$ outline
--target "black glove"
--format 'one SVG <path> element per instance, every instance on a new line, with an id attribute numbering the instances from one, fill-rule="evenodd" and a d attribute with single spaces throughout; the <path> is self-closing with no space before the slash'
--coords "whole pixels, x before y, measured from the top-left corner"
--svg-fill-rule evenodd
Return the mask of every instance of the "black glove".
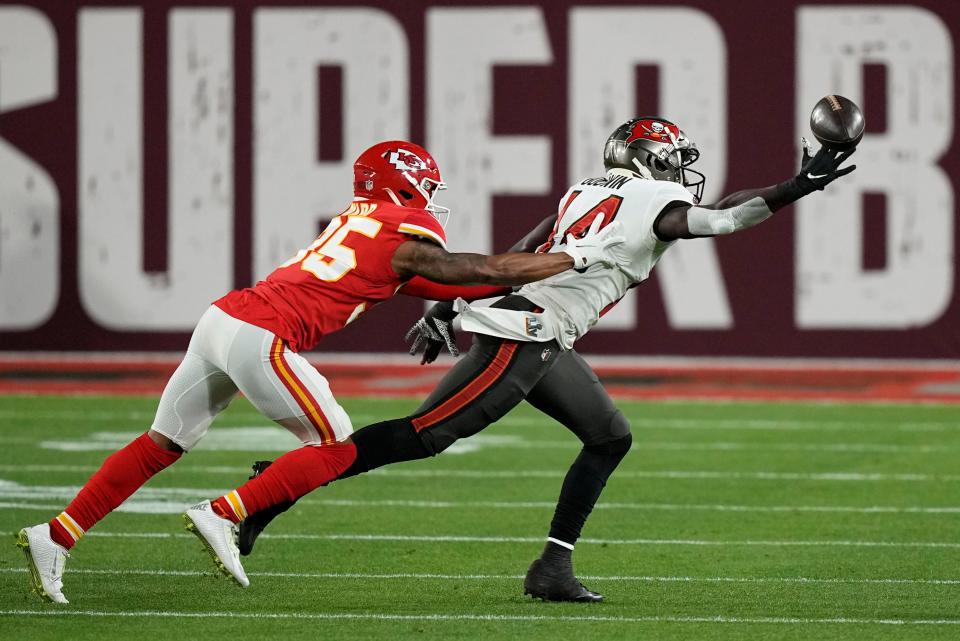
<path id="1" fill-rule="evenodd" d="M 414 356 L 423 344 L 424 349 L 421 365 L 433 362 L 445 345 L 454 358 L 459 356 L 459 350 L 457 346 L 452 321 L 457 315 L 452 302 L 445 301 L 433 305 L 427 312 L 405 335 L 404 340 L 410 343 L 409 353 Z"/>
<path id="2" fill-rule="evenodd" d="M 798 185 L 805 194 L 818 190 L 823 190 L 825 186 L 837 179 L 850 173 L 856 169 L 856 164 L 839 170 L 840 165 L 853 155 L 855 148 L 844 152 L 836 151 L 823 146 L 819 150 L 815 155 L 811 156 L 809 142 L 802 137 L 802 152 L 800 173 L 796 178 Z"/>

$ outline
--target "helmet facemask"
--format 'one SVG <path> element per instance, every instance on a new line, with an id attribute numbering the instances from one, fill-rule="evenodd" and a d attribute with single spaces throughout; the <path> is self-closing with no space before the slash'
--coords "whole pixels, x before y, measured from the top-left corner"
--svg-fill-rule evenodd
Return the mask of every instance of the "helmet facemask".
<path id="1" fill-rule="evenodd" d="M 675 181 L 682 185 L 693 193 L 696 203 L 700 203 L 705 183 L 705 176 L 700 172 L 690 169 L 689 166 L 698 160 L 700 154 L 695 144 L 689 141 L 681 132 L 679 138 L 672 132 L 668 130 L 668 134 L 671 140 L 671 144 L 666 150 L 665 155 L 670 165 L 677 173 Z M 688 179 L 688 173 L 693 175 Z"/>
<path id="2" fill-rule="evenodd" d="M 426 176 L 422 177 L 418 183 L 415 178 L 408 172 L 403 172 L 404 177 L 408 180 L 424 200 L 423 208 L 436 218 L 444 229 L 449 219 L 450 209 L 434 203 L 433 199 L 438 192 L 447 189 L 446 183 L 441 180 L 435 180 Z"/>

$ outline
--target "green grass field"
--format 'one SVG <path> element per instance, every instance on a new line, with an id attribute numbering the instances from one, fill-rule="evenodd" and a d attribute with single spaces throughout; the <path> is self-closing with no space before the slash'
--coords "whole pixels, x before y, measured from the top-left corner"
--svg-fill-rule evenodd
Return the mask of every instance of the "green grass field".
<path id="1" fill-rule="evenodd" d="M 7 543 L 0 547 L 0 631 L 3 639 L 203 638 L 404 639 L 960 639 L 960 407 L 622 402 L 634 428 L 634 448 L 610 482 L 575 554 L 576 571 L 588 586 L 606 594 L 606 603 L 589 605 L 537 603 L 522 595 L 522 576 L 541 548 L 563 475 L 579 448 L 572 434 L 524 406 L 474 440 L 436 459 L 405 464 L 320 489 L 277 522 L 245 564 L 253 584 L 246 591 L 215 575 L 197 540 L 181 530 L 179 508 L 240 484 L 255 458 L 273 458 L 296 442 L 276 432 L 244 401 L 239 401 L 215 423 L 206 441 L 96 528 L 73 551 L 64 580 L 69 606 L 46 605 L 29 592 L 23 557 L 13 544 L 12 532 L 56 515 L 109 451 L 149 426 L 156 398 L 0 397 L 0 527 Z M 412 410 L 416 401 L 345 399 L 356 426 Z"/>

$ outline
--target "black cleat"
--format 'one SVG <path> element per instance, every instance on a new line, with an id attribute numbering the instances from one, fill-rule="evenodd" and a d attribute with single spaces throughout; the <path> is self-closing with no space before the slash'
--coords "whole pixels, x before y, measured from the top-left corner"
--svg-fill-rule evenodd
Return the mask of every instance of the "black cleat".
<path id="1" fill-rule="evenodd" d="M 286 502 L 265 509 L 249 516 L 239 523 L 237 542 L 240 554 L 244 556 L 251 554 L 256 539 L 271 521 L 294 505 L 294 502 Z M 273 461 L 257 461 L 252 465 L 253 473 L 249 478 L 253 479 L 261 474 L 271 465 Z"/>
<path id="2" fill-rule="evenodd" d="M 561 563 L 546 561 L 542 558 L 538 558 L 531 565 L 524 581 L 524 594 L 547 601 L 574 602 L 603 602 L 603 596 L 588 589 L 573 576 L 572 567 L 569 563 Z"/>

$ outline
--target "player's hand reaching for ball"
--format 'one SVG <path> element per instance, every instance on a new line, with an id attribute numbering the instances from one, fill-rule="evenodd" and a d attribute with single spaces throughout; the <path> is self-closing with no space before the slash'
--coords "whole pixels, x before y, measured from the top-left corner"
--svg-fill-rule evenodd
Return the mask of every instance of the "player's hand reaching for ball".
<path id="1" fill-rule="evenodd" d="M 801 138 L 802 154 L 800 172 L 796 179 L 806 193 L 818 190 L 823 190 L 825 186 L 837 179 L 850 173 L 856 169 L 856 165 L 851 165 L 843 168 L 839 167 L 855 152 L 855 148 L 843 152 L 830 149 L 824 145 L 812 156 L 810 144 L 805 138 Z"/>
<path id="2" fill-rule="evenodd" d="M 433 305 L 422 318 L 416 322 L 405 335 L 404 340 L 410 344 L 409 354 L 414 355 L 423 347 L 423 355 L 421 361 L 421 365 L 433 362 L 445 345 L 454 358 L 459 354 L 452 322 L 456 315 L 452 302 L 445 301 Z"/>
<path id="3" fill-rule="evenodd" d="M 584 236 L 578 239 L 572 234 L 567 234 L 562 250 L 574 259 L 574 269 L 583 270 L 594 264 L 599 263 L 609 268 L 629 262 L 629 258 L 622 248 L 626 240 L 619 222 L 612 222 L 601 229 L 604 218 L 604 214 L 598 214 Z"/>

